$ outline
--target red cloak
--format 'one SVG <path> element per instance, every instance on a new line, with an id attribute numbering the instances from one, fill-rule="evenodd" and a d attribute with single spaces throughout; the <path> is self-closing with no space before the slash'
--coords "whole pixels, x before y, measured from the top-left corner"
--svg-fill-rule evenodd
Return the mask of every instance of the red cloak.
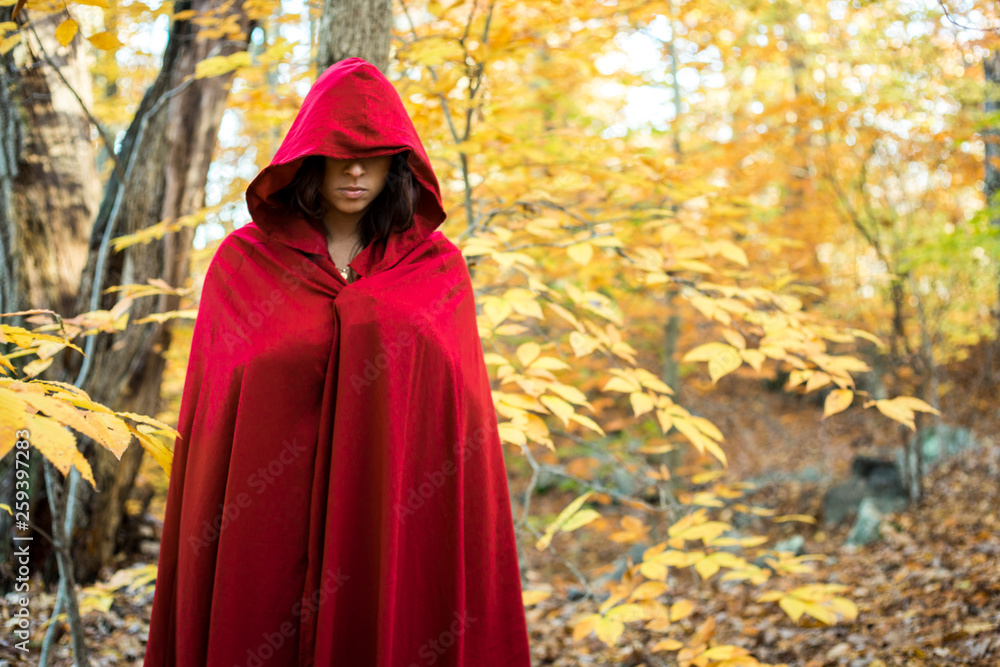
<path id="1" fill-rule="evenodd" d="M 144 667 L 377 666 L 531 666 L 506 470 L 480 337 L 470 275 L 460 251 L 437 228 L 445 218 L 439 186 L 428 157 L 395 89 L 378 69 L 358 57 L 332 65 L 313 85 L 274 159 L 249 185 L 246 196 L 253 221 L 225 237 L 206 272 L 181 405 Z M 329 257 L 322 228 L 275 205 L 270 196 L 290 181 L 305 155 L 339 157 L 384 155 L 404 151 L 422 190 L 414 226 L 360 252 L 350 264 L 360 278 L 348 286 Z"/>

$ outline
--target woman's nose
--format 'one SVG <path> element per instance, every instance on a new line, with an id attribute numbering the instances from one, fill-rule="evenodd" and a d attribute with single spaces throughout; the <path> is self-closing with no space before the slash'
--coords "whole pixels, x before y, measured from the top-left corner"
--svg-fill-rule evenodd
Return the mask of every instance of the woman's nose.
<path id="1" fill-rule="evenodd" d="M 356 160 L 349 163 L 348 164 L 346 169 L 347 173 L 355 176 L 359 176 L 364 174 L 364 167 L 360 160 Z"/>

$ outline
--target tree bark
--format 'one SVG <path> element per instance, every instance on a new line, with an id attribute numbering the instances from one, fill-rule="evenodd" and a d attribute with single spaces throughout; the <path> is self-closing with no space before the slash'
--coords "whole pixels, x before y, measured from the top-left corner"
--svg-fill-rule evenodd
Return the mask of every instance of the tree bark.
<path id="1" fill-rule="evenodd" d="M 171 27 L 161 71 L 145 95 L 123 141 L 118 160 L 125 170 L 125 183 L 110 178 L 90 239 L 90 251 L 76 310 L 89 310 L 92 287 L 96 279 L 102 292 L 112 285 L 144 283 L 150 278 L 161 278 L 172 285 L 183 285 L 188 275 L 188 258 L 194 232 L 188 229 L 165 236 L 162 242 L 133 246 L 115 254 L 105 249 L 107 259 L 99 275 L 95 276 L 104 238 L 129 234 L 160 221 L 192 213 L 204 206 L 207 176 L 233 74 L 193 80 L 195 65 L 205 58 L 247 49 L 249 23 L 240 0 L 225 10 L 236 15 L 240 33 L 226 37 L 198 38 L 199 27 L 190 21 L 175 21 Z M 160 354 L 170 346 L 170 323 L 131 325 L 126 331 L 99 337 L 89 359 L 90 367 L 83 387 L 93 399 L 121 410 L 153 415 L 158 411 L 164 359 Z M 101 492 L 81 483 L 78 494 L 79 509 L 74 526 L 74 564 L 79 581 L 91 580 L 115 553 L 126 505 L 144 452 L 134 441 L 118 461 L 109 451 L 88 441 L 84 446 Z M 132 307 L 130 321 L 179 307 L 176 297 L 140 298 Z M 191 0 L 175 4 L 175 12 L 190 9 L 200 13 L 223 6 L 222 0 Z M 110 308 L 117 297 L 103 294 L 98 308 Z"/>
<path id="2" fill-rule="evenodd" d="M 91 79 L 80 37 L 63 48 L 54 37 L 55 28 L 66 16 L 65 12 L 44 16 L 23 10 L 16 20 L 20 26 L 32 21 L 20 44 L 0 58 L 0 312 L 12 312 L 29 308 L 46 308 L 68 315 L 75 306 L 81 271 L 86 262 L 89 231 L 101 197 L 89 119 L 85 110 L 91 108 Z M 41 479 L 40 454 L 31 451 L 32 483 L 31 516 L 43 518 L 47 515 L 46 491 Z M 9 456 L 0 462 L 0 498 L 13 497 L 13 467 Z M 15 560 L 11 555 L 12 541 L 0 541 L 0 575 L 5 575 Z M 13 517 L 0 511 L 0 533 L 11 534 Z M 33 551 L 32 556 L 42 563 L 51 550 L 44 547 Z M 0 8 L 0 21 L 10 20 L 11 7 Z M 57 357 L 51 371 L 55 372 L 62 363 Z M 24 324 L 10 317 L 5 324 Z M 13 582 L 13 577 L 0 576 L 0 581 Z"/>
<path id="3" fill-rule="evenodd" d="M 388 69 L 392 21 L 391 0 L 324 0 L 319 29 L 319 44 L 316 59 L 318 73 L 322 73 L 332 64 L 350 57 L 360 57 L 379 68 L 384 73 Z"/>

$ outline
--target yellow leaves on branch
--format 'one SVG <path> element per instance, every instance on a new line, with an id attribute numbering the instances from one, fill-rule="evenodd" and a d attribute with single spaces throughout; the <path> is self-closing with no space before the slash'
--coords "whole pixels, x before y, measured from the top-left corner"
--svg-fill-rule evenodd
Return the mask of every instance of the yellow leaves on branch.
<path id="1" fill-rule="evenodd" d="M 74 465 L 86 480 L 96 486 L 89 464 L 77 448 L 75 431 L 89 437 L 109 450 L 119 459 L 129 445 L 137 427 L 130 425 L 125 419 L 140 422 L 138 427 L 171 439 L 180 436 L 177 431 L 153 418 L 126 412 L 119 413 L 93 401 L 85 392 L 68 384 L 35 380 L 28 382 L 0 377 L 0 457 L 6 455 L 14 445 L 13 433 L 22 428 L 30 430 L 29 442 L 66 475 Z M 154 448 L 140 437 L 138 441 L 153 455 L 155 459 L 169 471 L 170 451 L 160 442 Z"/>
<path id="2" fill-rule="evenodd" d="M 715 425 L 705 418 L 692 415 L 682 407 L 672 403 L 662 408 L 657 410 L 657 416 L 664 434 L 667 434 L 671 427 L 675 428 L 690 441 L 701 454 L 708 452 L 723 464 L 727 466 L 727 459 L 720 445 L 724 439 L 723 435 Z"/>
<path id="3" fill-rule="evenodd" d="M 866 408 L 874 406 L 884 415 L 906 426 L 915 431 L 915 412 L 922 412 L 940 415 L 939 411 L 920 399 L 913 397 L 900 396 L 895 398 L 871 401 L 865 405 Z"/>
<path id="4" fill-rule="evenodd" d="M 868 408 L 874 406 L 884 415 L 906 426 L 915 431 L 915 412 L 924 412 L 940 415 L 939 411 L 922 400 L 914 397 L 901 396 L 892 399 L 868 400 L 863 407 Z M 841 412 L 851 405 L 856 394 L 850 389 L 837 389 L 830 392 L 825 400 L 824 409 L 824 418 L 828 417 Z"/>
<path id="5" fill-rule="evenodd" d="M 758 596 L 758 601 L 778 601 L 780 606 L 793 621 L 798 622 L 803 615 L 807 614 L 827 625 L 835 625 L 839 619 L 850 621 L 856 620 L 858 613 L 857 606 L 852 601 L 836 594 L 846 590 L 845 586 L 833 584 L 813 584 L 796 588 L 788 592 L 771 591 Z"/>
<path id="6" fill-rule="evenodd" d="M 536 548 L 541 551 L 547 549 L 555 534 L 560 531 L 570 532 L 599 517 L 597 511 L 580 509 L 593 492 L 586 492 L 570 503 L 548 527 L 543 535 L 536 543 Z M 578 512 L 584 512 L 583 517 L 577 517 Z"/>

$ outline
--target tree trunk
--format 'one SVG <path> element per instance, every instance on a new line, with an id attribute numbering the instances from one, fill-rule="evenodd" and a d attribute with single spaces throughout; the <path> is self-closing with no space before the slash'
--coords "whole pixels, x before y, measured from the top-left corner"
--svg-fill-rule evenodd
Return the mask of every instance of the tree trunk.
<path id="1" fill-rule="evenodd" d="M 350 57 L 361 57 L 385 73 L 388 68 L 392 20 L 392 9 L 391 0 L 324 0 L 319 29 L 319 43 L 316 61 L 318 73 L 322 73 L 332 64 Z"/>
<path id="2" fill-rule="evenodd" d="M 133 246 L 113 255 L 106 247 L 106 238 L 128 234 L 165 219 L 174 219 L 203 208 L 208 171 L 233 74 L 192 80 L 196 63 L 210 56 L 225 55 L 247 48 L 249 23 L 240 0 L 227 7 L 228 14 L 236 14 L 241 33 L 221 38 L 197 38 L 199 27 L 190 21 L 175 21 L 171 28 L 161 71 L 145 95 L 123 141 L 118 160 L 125 171 L 125 184 L 111 178 L 91 234 L 90 251 L 76 310 L 89 311 L 92 286 L 97 279 L 102 292 L 111 285 L 144 283 L 150 278 L 161 278 L 172 285 L 183 285 L 188 275 L 188 257 L 194 231 L 187 229 L 166 236 L 162 242 Z M 127 331 L 98 337 L 83 387 L 94 400 L 123 410 L 152 415 L 158 411 L 164 359 L 160 354 L 170 346 L 170 322 L 128 326 Z M 118 461 L 109 451 L 88 441 L 83 448 L 91 462 L 100 491 L 79 484 L 74 535 L 74 563 L 79 581 L 91 580 L 115 553 L 127 499 L 142 459 L 143 450 L 134 442 Z M 176 297 L 140 298 L 132 307 L 130 321 L 178 307 Z M 190 9 L 200 13 L 223 6 L 221 0 L 193 0 L 175 3 L 175 12 Z M 97 307 L 110 309 L 117 297 L 103 294 Z M 94 277 L 103 246 L 107 256 L 99 276 Z"/>
<path id="3" fill-rule="evenodd" d="M 1000 131 L 987 128 L 984 132 L 985 140 L 985 164 L 984 187 L 987 206 L 1000 206 L 997 195 L 1000 190 L 1000 143 Z M 983 60 L 986 86 L 985 103 L 984 109 L 987 114 L 1000 111 L 1000 53 L 993 51 Z M 995 362 L 1000 361 L 1000 284 L 998 284 L 998 300 L 995 306 L 997 317 L 997 339 L 994 346 L 988 348 L 990 355 L 985 369 L 985 373 L 991 373 Z M 1000 212 L 996 212 L 991 215 L 991 225 L 1000 228 Z"/>
<path id="4" fill-rule="evenodd" d="M 83 107 L 92 108 L 91 81 L 80 37 L 63 48 L 56 40 L 53 32 L 66 13 L 45 16 L 22 10 L 17 19 L 19 26 L 32 20 L 34 29 L 27 29 L 21 44 L 0 58 L 0 312 L 12 312 L 29 308 L 45 308 L 72 315 L 82 270 L 86 262 L 89 231 L 101 197 L 89 120 Z M 48 512 L 39 454 L 32 451 L 31 514 L 42 525 Z M 11 498 L 14 485 L 12 459 L 8 456 L 0 462 L 0 498 Z M 10 553 L 15 544 L 8 540 L 0 543 L 0 569 L 16 562 Z M 13 517 L 0 511 L 0 533 L 11 534 Z M 31 553 L 36 563 L 44 561 L 50 550 L 41 543 Z M 0 8 L 0 21 L 10 20 L 11 7 Z M 62 360 L 57 357 L 51 370 L 56 374 Z M 0 576 L 9 585 L 13 577 Z M 4 323 L 24 324 L 11 318 Z"/>

